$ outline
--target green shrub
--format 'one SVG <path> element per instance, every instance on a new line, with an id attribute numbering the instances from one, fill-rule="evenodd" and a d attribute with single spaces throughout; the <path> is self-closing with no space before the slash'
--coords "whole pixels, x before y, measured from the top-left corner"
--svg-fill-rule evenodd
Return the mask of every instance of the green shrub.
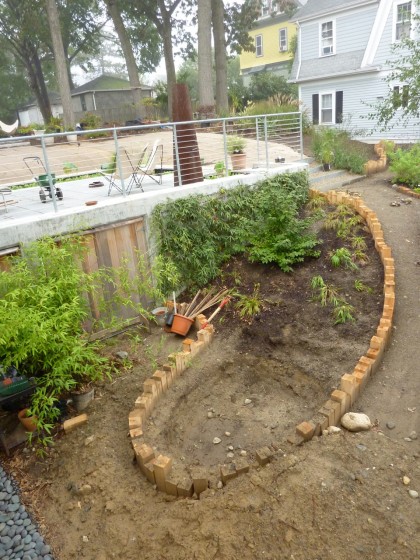
<path id="1" fill-rule="evenodd" d="M 420 184 L 420 143 L 417 143 L 409 150 L 398 149 L 395 153 L 391 155 L 391 162 L 390 169 L 393 174 L 393 181 L 403 183 L 412 188 L 418 188 Z"/>
<path id="2" fill-rule="evenodd" d="M 356 143 L 351 140 L 349 133 L 343 130 L 323 127 L 319 127 L 312 132 L 312 149 L 316 160 L 323 163 L 323 153 L 327 150 L 333 152 L 332 163 L 335 168 L 348 170 L 354 173 L 362 174 L 364 165 L 369 158 L 368 151 L 368 146 L 364 147 L 361 143 Z"/>
<path id="3" fill-rule="evenodd" d="M 253 261 L 277 263 L 282 270 L 290 271 L 293 264 L 301 261 L 307 256 L 316 254 L 315 247 L 317 242 L 314 236 L 306 232 L 310 221 L 300 219 L 297 214 L 308 199 L 308 177 L 305 172 L 289 174 L 281 174 L 257 184 L 253 187 L 241 186 L 228 191 L 221 190 L 213 196 L 196 195 L 159 205 L 154 209 L 152 221 L 154 230 L 157 236 L 159 254 L 171 260 L 176 255 L 181 284 L 192 286 L 202 286 L 218 275 L 222 264 L 234 254 L 245 253 Z"/>

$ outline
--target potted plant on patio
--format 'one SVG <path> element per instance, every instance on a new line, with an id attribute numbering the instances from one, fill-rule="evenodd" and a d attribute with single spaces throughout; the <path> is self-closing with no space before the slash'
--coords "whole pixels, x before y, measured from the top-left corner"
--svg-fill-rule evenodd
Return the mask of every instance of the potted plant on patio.
<path id="1" fill-rule="evenodd" d="M 332 162 L 334 157 L 334 154 L 330 147 L 325 147 L 322 151 L 321 153 L 323 168 L 324 171 L 330 171 Z"/>
<path id="2" fill-rule="evenodd" d="M 246 141 L 243 137 L 232 135 L 227 137 L 227 150 L 231 157 L 232 165 L 233 170 L 240 170 L 246 168 L 246 155 L 245 153 Z"/>

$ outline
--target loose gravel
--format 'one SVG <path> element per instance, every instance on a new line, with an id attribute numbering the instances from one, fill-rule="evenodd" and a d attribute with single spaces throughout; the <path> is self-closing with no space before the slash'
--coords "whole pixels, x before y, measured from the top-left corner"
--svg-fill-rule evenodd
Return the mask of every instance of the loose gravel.
<path id="1" fill-rule="evenodd" d="M 37 527 L 21 502 L 16 484 L 6 473 L 0 465 L 0 560 L 53 560 L 53 555 L 51 554 L 50 547 L 45 543 L 43 538 L 40 534 Z"/>

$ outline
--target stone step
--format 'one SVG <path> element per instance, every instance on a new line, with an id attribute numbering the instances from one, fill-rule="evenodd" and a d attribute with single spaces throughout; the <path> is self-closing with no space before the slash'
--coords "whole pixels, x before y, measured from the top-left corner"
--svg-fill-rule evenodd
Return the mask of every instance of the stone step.
<path id="1" fill-rule="evenodd" d="M 357 175 L 346 172 L 340 174 L 332 175 L 328 172 L 325 172 L 326 177 L 321 180 L 312 181 L 310 176 L 310 186 L 320 191 L 325 192 L 331 190 L 342 190 L 348 188 L 352 184 L 365 179 L 365 175 Z"/>

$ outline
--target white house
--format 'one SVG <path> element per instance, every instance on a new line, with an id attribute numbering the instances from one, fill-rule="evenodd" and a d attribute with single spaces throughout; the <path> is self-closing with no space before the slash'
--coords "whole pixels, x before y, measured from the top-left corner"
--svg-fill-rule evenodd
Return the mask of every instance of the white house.
<path id="1" fill-rule="evenodd" d="M 393 58 L 392 45 L 408 34 L 413 35 L 412 16 L 415 2 L 404 0 L 308 0 L 307 4 L 298 11 L 293 18 L 298 28 L 298 48 L 289 81 L 298 84 L 300 102 L 307 111 L 312 123 L 332 126 L 341 125 L 368 141 L 375 141 L 386 138 L 395 140 L 420 141 L 420 120 L 412 118 L 406 124 L 401 117 L 401 110 L 397 111 L 387 131 L 381 131 L 376 122 L 366 118 L 372 111 L 370 106 L 389 94 L 389 87 L 405 96 L 409 96 L 408 86 L 401 83 L 388 83 L 383 81 L 393 68 L 389 62 Z"/>

